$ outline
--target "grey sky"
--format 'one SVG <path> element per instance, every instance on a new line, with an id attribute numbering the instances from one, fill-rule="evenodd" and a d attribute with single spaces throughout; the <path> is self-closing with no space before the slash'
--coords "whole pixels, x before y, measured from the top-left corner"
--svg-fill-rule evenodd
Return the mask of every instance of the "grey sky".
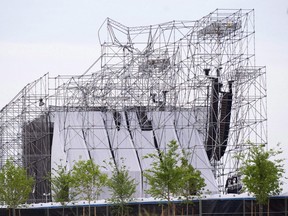
<path id="1" fill-rule="evenodd" d="M 268 106 L 268 122 L 269 142 L 270 146 L 280 142 L 285 151 L 284 156 L 288 155 L 288 144 L 287 140 L 288 128 L 285 124 L 288 120 L 288 72 L 287 68 L 288 58 L 288 0 L 282 0 L 176 0 L 69 0 L 0 0 L 0 70 L 1 74 L 0 85 L 1 98 L 0 107 L 5 106 L 26 84 L 35 80 L 47 72 L 52 76 L 56 76 L 60 74 L 82 74 L 98 57 L 100 52 L 97 31 L 107 16 L 127 26 L 133 26 L 155 24 L 173 20 L 197 20 L 218 8 L 237 9 L 255 9 L 256 31 L 256 62 L 258 66 L 267 66 Z"/>

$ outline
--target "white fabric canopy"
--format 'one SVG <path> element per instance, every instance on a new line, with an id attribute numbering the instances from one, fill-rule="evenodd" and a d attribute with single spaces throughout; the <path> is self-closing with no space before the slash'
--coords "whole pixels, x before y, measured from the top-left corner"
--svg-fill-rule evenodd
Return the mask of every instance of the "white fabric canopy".
<path id="1" fill-rule="evenodd" d="M 148 169 L 152 163 L 152 159 L 143 159 L 144 156 L 151 153 L 157 153 L 158 150 L 165 150 L 168 143 L 172 140 L 176 140 L 180 147 L 179 154 L 182 154 L 182 148 L 189 153 L 189 161 L 195 168 L 201 171 L 207 185 L 206 189 L 212 192 L 216 193 L 218 188 L 212 172 L 212 168 L 209 162 L 203 143 L 195 126 L 195 119 L 193 113 L 186 111 L 176 112 L 152 111 L 147 113 L 147 118 L 151 121 L 152 128 L 144 130 L 141 127 L 136 111 L 129 111 L 116 113 L 108 111 L 104 112 L 99 111 L 75 112 L 54 112 L 54 127 L 52 147 L 51 165 L 52 169 L 61 164 L 71 168 L 76 161 L 92 159 L 101 167 L 105 165 L 104 161 L 108 162 L 113 161 L 120 165 L 122 158 L 129 171 L 129 175 L 135 179 L 138 184 L 137 189 L 136 197 L 146 197 L 145 191 L 148 187 L 144 182 L 142 174 L 144 170 Z M 107 197 L 106 193 L 101 197 Z M 107 172 L 106 168 L 101 170 Z"/>

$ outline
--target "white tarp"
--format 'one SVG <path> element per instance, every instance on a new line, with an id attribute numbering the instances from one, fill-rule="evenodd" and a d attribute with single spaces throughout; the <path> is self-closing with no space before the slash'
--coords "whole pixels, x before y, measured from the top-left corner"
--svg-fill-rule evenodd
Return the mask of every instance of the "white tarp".
<path id="1" fill-rule="evenodd" d="M 146 158 L 144 159 L 145 156 L 149 154 L 157 154 L 157 149 L 155 148 L 154 141 L 153 131 L 152 130 L 142 131 L 140 125 L 139 120 L 136 113 L 131 111 L 127 115 L 129 119 L 129 128 L 135 147 L 135 149 L 139 158 L 139 160 L 140 166 L 142 171 L 146 170 L 150 167 L 153 160 L 152 158 Z M 142 195 L 142 197 L 145 197 L 145 192 L 148 188 L 149 187 L 145 181 L 145 177 L 141 176 L 141 181 L 140 183 L 142 184 L 140 188 Z"/>
<path id="2" fill-rule="evenodd" d="M 174 125 L 175 116 L 174 112 L 168 112 L 164 111 L 160 112 L 158 111 L 156 112 L 149 112 L 149 115 L 152 120 L 153 130 L 155 134 L 159 148 L 159 149 L 164 150 L 166 149 L 166 145 L 172 140 L 176 140 L 179 145 L 179 142 Z"/>
<path id="3" fill-rule="evenodd" d="M 65 137 L 63 133 L 64 127 L 64 121 L 60 119 L 64 119 L 65 115 L 65 113 L 57 112 L 58 113 L 53 113 L 54 117 L 54 127 L 52 143 L 51 152 L 51 165 L 52 173 L 54 169 L 57 169 L 57 166 L 65 166 L 66 164 L 67 158 L 66 153 L 64 149 Z"/>
<path id="4" fill-rule="evenodd" d="M 51 164 L 52 170 L 58 164 L 67 165 L 68 169 L 72 167 L 76 161 L 92 159 L 100 166 L 105 166 L 104 161 L 108 162 L 112 160 L 119 164 L 123 158 L 126 166 L 129 170 L 129 175 L 134 178 L 138 184 L 137 189 L 136 197 L 146 197 L 145 190 L 148 186 L 144 184 L 142 172 L 151 166 L 152 159 L 143 159 L 144 156 L 151 153 L 157 153 L 156 145 L 162 150 L 165 150 L 167 144 L 172 140 L 176 140 L 180 147 L 179 152 L 181 154 L 181 147 L 190 153 L 189 158 L 191 164 L 196 168 L 200 170 L 207 184 L 206 188 L 213 193 L 218 191 L 217 185 L 213 175 L 212 170 L 203 145 L 203 140 L 200 140 L 199 134 L 194 125 L 195 119 L 192 113 L 187 111 L 177 112 L 152 111 L 147 113 L 147 117 L 151 122 L 153 127 L 142 131 L 136 111 L 129 111 L 116 113 L 111 111 L 103 112 L 99 111 L 75 112 L 54 112 L 54 127 L 52 149 Z M 102 196 L 107 198 L 107 194 Z"/>
<path id="5" fill-rule="evenodd" d="M 121 166 L 122 159 L 125 163 L 125 164 L 129 171 L 129 175 L 134 178 L 138 186 L 137 191 L 135 195 L 137 196 L 141 196 L 141 173 L 139 161 L 136 150 L 134 146 L 133 141 L 131 138 L 130 132 L 128 131 L 126 117 L 124 112 L 119 113 L 118 120 L 120 125 L 116 126 L 115 122 L 115 118 L 112 112 L 106 112 L 106 126 L 110 141 L 112 146 L 114 157 L 115 162 Z"/>
<path id="6" fill-rule="evenodd" d="M 185 111 L 181 111 L 176 113 L 175 126 L 180 145 L 188 154 L 189 161 L 193 166 L 195 168 L 201 171 L 202 176 L 205 180 L 206 185 L 205 189 L 210 191 L 215 194 L 218 190 L 217 184 L 213 175 L 211 166 L 204 147 L 203 143 L 200 139 L 199 133 L 196 129 L 195 124 L 195 118 L 192 112 Z"/>
<path id="7" fill-rule="evenodd" d="M 101 167 L 106 165 L 104 161 L 106 160 L 108 163 L 112 157 L 111 150 L 110 152 L 109 140 L 103 117 L 104 115 L 103 113 L 99 111 L 98 112 L 94 111 L 96 112 L 89 112 L 83 113 L 83 114 L 85 129 L 84 135 L 85 139 L 86 145 L 88 148 L 91 159 L 93 159 L 95 163 L 99 165 Z"/>

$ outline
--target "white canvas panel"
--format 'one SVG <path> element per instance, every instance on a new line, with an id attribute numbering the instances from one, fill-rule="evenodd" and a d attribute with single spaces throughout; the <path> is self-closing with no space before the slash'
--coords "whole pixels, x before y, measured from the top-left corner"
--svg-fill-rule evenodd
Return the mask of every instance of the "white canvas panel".
<path id="1" fill-rule="evenodd" d="M 193 146 L 199 142 L 198 138 L 195 136 L 195 132 L 194 131 L 196 130 L 195 125 L 195 120 L 194 115 L 190 112 L 184 111 L 180 111 L 175 113 L 175 125 L 176 131 L 179 141 L 180 144 L 183 149 L 186 149 L 193 148 Z"/>
<path id="2" fill-rule="evenodd" d="M 99 165 L 102 170 L 106 170 L 102 167 L 107 165 L 104 161 L 108 162 L 111 160 L 112 156 L 110 149 L 108 137 L 104 122 L 103 115 L 103 113 L 99 111 L 95 111 L 97 112 L 89 112 L 83 113 L 83 118 L 85 127 L 84 138 L 85 136 L 85 141 L 91 157 L 96 164 Z"/>
<path id="3" fill-rule="evenodd" d="M 142 195 L 141 192 L 142 191 L 141 184 L 141 171 L 139 162 L 136 150 L 134 146 L 133 141 L 129 132 L 127 128 L 126 118 L 124 112 L 121 112 L 121 123 L 119 128 L 117 128 L 113 117 L 113 113 L 111 112 L 107 112 L 106 114 L 106 118 L 105 120 L 107 124 L 106 126 L 109 137 L 113 150 L 115 158 L 116 163 L 121 164 L 121 158 L 125 158 L 125 164 L 129 171 L 129 175 L 133 178 L 135 179 L 138 184 L 135 196 L 138 197 Z"/>
<path id="4" fill-rule="evenodd" d="M 201 171 L 207 185 L 206 188 L 212 192 L 218 191 L 217 185 L 212 172 L 212 168 L 206 154 L 203 143 L 195 126 L 195 120 L 193 114 L 190 112 L 181 111 L 181 113 L 158 111 L 147 112 L 147 117 L 152 120 L 153 131 L 142 131 L 136 111 L 119 112 L 119 123 L 117 125 L 113 116 L 113 112 L 90 111 L 88 112 L 61 112 L 55 113 L 54 122 L 54 130 L 52 148 L 52 164 L 57 161 L 66 161 L 70 169 L 76 161 L 92 159 L 100 166 L 106 165 L 103 161 L 109 162 L 113 156 L 117 164 L 121 165 L 121 158 L 125 159 L 125 165 L 129 171 L 129 175 L 138 182 L 136 197 L 141 197 L 150 196 L 144 193 L 148 187 L 143 180 L 142 171 L 148 169 L 153 161 L 151 158 L 143 160 L 144 156 L 151 153 L 158 153 L 154 141 L 155 138 L 161 150 L 165 149 L 167 144 L 172 140 L 176 140 L 180 146 L 178 154 L 181 154 L 181 149 L 188 149 L 191 154 L 190 162 L 193 166 Z M 101 195 L 101 199 L 109 197 L 109 191 L 105 188 L 105 193 Z M 110 170 L 102 169 L 109 175 L 111 175 Z"/>
<path id="5" fill-rule="evenodd" d="M 174 121 L 175 117 L 173 112 L 159 111 L 155 111 L 153 112 L 149 112 L 150 117 L 151 115 L 152 121 L 153 129 L 160 149 L 165 149 L 167 144 L 172 140 L 175 140 L 179 145 L 179 141 L 175 130 L 174 123 Z"/>
<path id="6" fill-rule="evenodd" d="M 138 120 L 136 112 L 129 112 L 129 119 L 130 129 L 133 141 L 139 157 L 142 169 L 144 170 L 150 167 L 150 163 L 151 164 L 153 160 L 151 158 L 143 159 L 143 157 L 149 154 L 153 153 L 157 153 L 154 143 L 153 131 L 142 131 L 140 127 L 139 120 Z"/>
<path id="7" fill-rule="evenodd" d="M 73 167 L 73 166 L 77 161 L 82 160 L 89 160 L 90 158 L 88 151 L 87 145 L 86 145 L 83 134 L 84 130 L 83 129 L 85 125 L 83 125 L 83 118 L 80 112 L 67 112 L 64 119 L 65 123 L 65 124 L 63 132 L 64 132 L 64 143 L 65 151 L 67 155 L 67 159 L 69 167 Z"/>
<path id="8" fill-rule="evenodd" d="M 144 156 L 149 155 L 147 154 L 156 153 L 156 155 L 158 151 L 155 147 L 154 142 L 153 131 L 142 131 L 137 116 L 136 112 L 130 112 L 128 113 L 129 119 L 129 123 L 130 129 L 132 136 L 133 142 L 137 151 L 140 162 L 141 168 L 144 171 L 150 168 L 153 161 L 153 159 L 152 158 L 148 158 L 144 159 Z M 149 185 L 145 182 L 145 178 L 143 175 L 142 178 L 141 185 L 139 185 L 141 189 L 142 197 L 148 197 L 151 196 L 145 193 L 145 192 L 149 187 Z"/>
<path id="9" fill-rule="evenodd" d="M 107 129 L 109 136 L 110 141 L 115 155 L 116 160 L 120 160 L 123 157 L 129 166 L 130 170 L 140 171 L 138 170 L 140 170 L 139 166 L 138 159 L 133 142 L 133 141 L 129 132 L 127 128 L 126 118 L 125 117 L 124 112 L 121 112 L 121 124 L 119 130 L 116 127 L 116 125 L 113 118 L 113 114 L 109 112 L 106 113 L 107 118 L 106 118 L 109 123 Z"/>
<path id="10" fill-rule="evenodd" d="M 213 192 L 217 192 L 218 190 L 217 184 L 214 177 L 212 170 L 212 166 L 211 166 L 206 153 L 204 146 L 204 142 L 200 138 L 199 133 L 196 129 L 194 125 L 195 121 L 193 113 L 189 112 L 181 111 L 181 113 L 177 113 L 177 117 L 175 121 L 175 125 L 179 140 L 181 145 L 189 154 L 190 162 L 193 167 L 201 171 L 202 176 L 205 180 L 206 185 L 205 189 Z"/>
<path id="11" fill-rule="evenodd" d="M 64 143 L 63 124 L 63 120 L 60 120 L 64 117 L 63 113 L 59 112 L 55 112 L 57 113 L 54 113 L 54 124 L 53 135 L 51 151 L 51 172 L 59 166 L 66 166 L 67 157 L 65 152 L 64 149 Z"/>

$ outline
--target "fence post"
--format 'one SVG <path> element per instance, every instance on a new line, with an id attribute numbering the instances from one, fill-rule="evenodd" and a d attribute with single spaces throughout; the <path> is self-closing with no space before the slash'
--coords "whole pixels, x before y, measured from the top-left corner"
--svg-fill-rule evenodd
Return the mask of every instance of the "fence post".
<path id="1" fill-rule="evenodd" d="M 141 215 L 141 205 L 142 204 L 138 203 L 138 215 Z"/>
<path id="2" fill-rule="evenodd" d="M 199 202 L 199 216 L 202 216 L 202 201 L 200 197 Z"/>
<path id="3" fill-rule="evenodd" d="M 244 197 L 243 202 L 243 216 L 245 216 L 245 208 L 246 210 L 245 206 L 245 202 L 246 202 Z"/>
<path id="4" fill-rule="evenodd" d="M 287 197 L 285 197 L 285 216 L 287 216 Z"/>

